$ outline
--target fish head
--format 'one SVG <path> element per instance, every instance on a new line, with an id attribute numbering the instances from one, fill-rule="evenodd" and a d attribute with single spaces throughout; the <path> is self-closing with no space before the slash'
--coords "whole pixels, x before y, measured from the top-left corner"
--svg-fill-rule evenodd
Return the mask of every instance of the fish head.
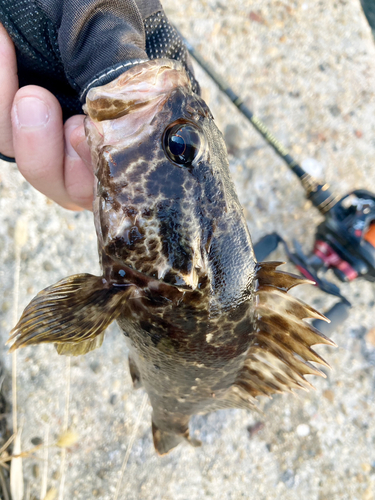
<path id="1" fill-rule="evenodd" d="M 246 294 L 255 270 L 255 260 L 246 223 L 230 177 L 225 143 L 208 107 L 201 97 L 192 92 L 190 81 L 181 64 L 176 61 L 160 59 L 141 64 L 131 69 L 109 84 L 90 90 L 86 103 L 86 131 L 89 138 L 97 179 L 94 210 L 100 250 L 105 257 L 116 263 L 116 272 L 122 275 L 130 268 L 149 277 L 185 290 L 194 290 L 208 282 L 220 300 L 231 301 L 231 294 Z"/>

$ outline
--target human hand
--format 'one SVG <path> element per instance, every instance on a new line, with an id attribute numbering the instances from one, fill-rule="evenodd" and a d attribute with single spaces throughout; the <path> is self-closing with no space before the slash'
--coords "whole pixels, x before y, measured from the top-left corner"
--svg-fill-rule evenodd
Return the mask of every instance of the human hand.
<path id="1" fill-rule="evenodd" d="M 14 45 L 3 26 L 0 23 L 0 87 L 2 91 L 0 102 L 0 153 L 10 157 L 15 157 L 20 172 L 33 187 L 65 208 L 72 210 L 92 209 L 94 178 L 89 150 L 86 140 L 83 125 L 84 115 L 74 115 L 63 124 L 61 105 L 54 95 L 42 87 L 31 85 L 18 89 L 17 64 Z"/>

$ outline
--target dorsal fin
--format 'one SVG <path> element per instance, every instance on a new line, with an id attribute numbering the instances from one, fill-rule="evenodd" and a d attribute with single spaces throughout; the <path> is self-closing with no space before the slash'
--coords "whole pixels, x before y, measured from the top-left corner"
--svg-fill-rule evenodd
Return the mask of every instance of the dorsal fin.
<path id="1" fill-rule="evenodd" d="M 314 362 L 329 367 L 328 363 L 310 348 L 316 344 L 336 345 L 303 319 L 312 318 L 326 319 L 323 315 L 294 297 L 286 294 L 295 285 L 311 283 L 311 281 L 276 269 L 282 262 L 259 263 L 256 277 L 257 281 L 256 300 L 256 328 L 254 334 L 254 340 L 249 350 L 243 367 L 238 376 L 235 385 L 246 400 L 246 396 L 255 397 L 259 395 L 269 396 L 274 393 L 290 392 L 294 389 L 307 389 L 313 386 L 303 377 L 308 374 L 319 375 L 325 377 L 324 373 L 310 363 Z M 253 401 L 249 400 L 251 407 Z"/>

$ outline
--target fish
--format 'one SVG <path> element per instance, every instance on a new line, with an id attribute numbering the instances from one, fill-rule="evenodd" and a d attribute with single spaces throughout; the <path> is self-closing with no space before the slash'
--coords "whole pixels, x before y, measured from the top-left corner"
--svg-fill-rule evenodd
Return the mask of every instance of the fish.
<path id="1" fill-rule="evenodd" d="M 192 415 L 230 408 L 257 409 L 257 396 L 267 396 L 311 387 L 305 375 L 326 375 L 314 364 L 330 365 L 311 348 L 316 344 L 336 345 L 304 319 L 325 317 L 287 292 L 294 286 L 311 282 L 301 277 L 279 270 L 280 262 L 257 263 L 246 220 L 231 178 L 224 140 L 207 105 L 201 97 L 193 92 L 191 82 L 181 63 L 166 58 L 142 63 L 130 69 L 108 84 L 89 90 L 85 106 L 85 128 L 96 176 L 94 217 L 102 275 L 80 274 L 68 277 L 38 293 L 26 308 L 10 335 L 11 351 L 21 347 L 48 342 L 54 343 L 60 355 L 81 355 L 101 346 L 108 324 L 116 320 L 124 335 L 129 348 L 129 368 L 134 387 L 144 387 L 152 407 L 152 434 L 156 453 L 164 455 L 185 440 L 195 447 L 201 443 L 189 435 L 189 422 Z"/>

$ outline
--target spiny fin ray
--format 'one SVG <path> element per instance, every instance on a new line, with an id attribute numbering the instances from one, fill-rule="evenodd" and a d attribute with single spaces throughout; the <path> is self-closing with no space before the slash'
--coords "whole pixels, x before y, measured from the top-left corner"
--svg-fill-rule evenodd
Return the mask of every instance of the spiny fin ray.
<path id="1" fill-rule="evenodd" d="M 272 286 L 276 288 L 281 290 L 288 291 L 292 288 L 298 285 L 303 284 L 316 284 L 312 281 L 293 274 L 273 269 L 268 269 L 264 267 L 260 267 L 257 274 L 257 277 L 260 283 L 260 287 L 267 286 Z"/>
<path id="2" fill-rule="evenodd" d="M 121 305 L 128 299 L 130 287 L 117 287 L 109 286 L 102 278 L 88 274 L 79 274 L 64 279 L 40 292 L 25 309 L 18 323 L 11 332 L 7 343 L 13 342 L 10 349 L 11 352 L 18 348 L 28 345 L 49 342 L 66 345 L 57 349 L 60 354 L 78 355 L 100 346 L 102 341 L 94 339 L 102 334 L 109 325 L 121 312 Z M 78 347 L 73 347 L 74 343 Z"/>
<path id="3" fill-rule="evenodd" d="M 282 263 L 274 262 L 267 262 L 258 264 L 257 278 L 256 305 L 256 323 L 257 327 L 254 334 L 254 341 L 247 354 L 246 360 L 242 369 L 239 373 L 235 385 L 240 393 L 253 397 L 261 395 L 266 395 L 270 397 L 273 393 L 292 392 L 296 389 L 302 389 L 307 390 L 313 386 L 305 379 L 305 375 L 317 375 L 325 377 L 324 373 L 313 365 L 312 362 L 328 367 L 328 363 L 310 347 L 316 344 L 336 345 L 303 319 L 310 318 L 327 319 L 310 306 L 287 294 L 288 290 L 299 284 L 311 283 L 310 281 L 275 269 Z"/>
<path id="4" fill-rule="evenodd" d="M 329 320 L 323 315 L 310 306 L 281 290 L 277 290 L 270 286 L 263 286 L 257 293 L 259 300 L 263 307 L 279 311 L 284 315 L 289 313 L 299 319 L 306 319 L 310 318 L 319 319 L 329 322 Z"/>

